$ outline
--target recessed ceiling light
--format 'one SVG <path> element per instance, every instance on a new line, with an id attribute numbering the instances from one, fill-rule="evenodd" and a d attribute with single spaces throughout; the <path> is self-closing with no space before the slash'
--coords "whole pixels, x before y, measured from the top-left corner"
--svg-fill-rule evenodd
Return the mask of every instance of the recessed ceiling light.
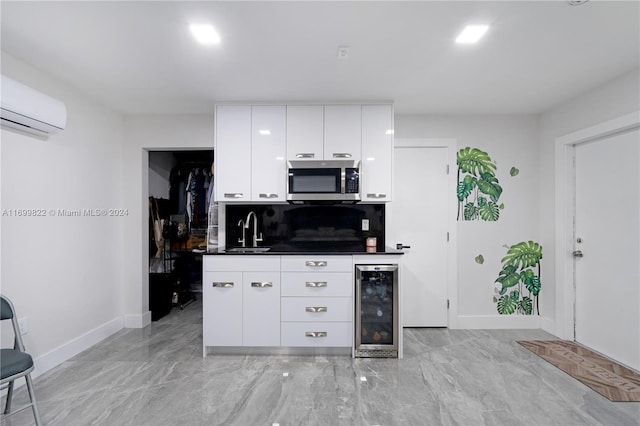
<path id="1" fill-rule="evenodd" d="M 465 44 L 471 44 L 475 43 L 485 34 L 489 27 L 488 25 L 469 25 L 465 27 L 465 28 L 456 39 L 456 43 Z"/>
<path id="2" fill-rule="evenodd" d="M 209 25 L 191 24 L 190 29 L 193 35 L 198 42 L 206 45 L 217 44 L 221 41 L 220 37 L 216 31 L 213 26 Z"/>

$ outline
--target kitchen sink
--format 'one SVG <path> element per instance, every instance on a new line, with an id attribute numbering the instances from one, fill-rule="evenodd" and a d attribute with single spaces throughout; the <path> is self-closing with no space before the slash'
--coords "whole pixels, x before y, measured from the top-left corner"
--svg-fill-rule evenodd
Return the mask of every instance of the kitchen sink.
<path id="1" fill-rule="evenodd" d="M 236 248 L 227 249 L 226 252 L 229 253 L 262 253 L 266 252 L 270 250 L 270 247 L 234 247 Z"/>

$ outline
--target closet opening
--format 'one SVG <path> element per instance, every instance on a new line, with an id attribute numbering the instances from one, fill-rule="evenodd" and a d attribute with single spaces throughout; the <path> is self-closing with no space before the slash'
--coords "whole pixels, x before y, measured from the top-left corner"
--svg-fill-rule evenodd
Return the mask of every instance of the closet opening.
<path id="1" fill-rule="evenodd" d="M 202 289 L 202 256 L 207 250 L 208 237 L 217 236 L 217 232 L 213 232 L 209 225 L 214 225 L 217 231 L 217 217 L 210 217 L 210 207 L 213 200 L 214 187 L 213 150 L 199 150 L 195 151 L 149 151 L 149 189 L 149 306 L 152 322 L 170 314 L 175 309 L 181 310 L 201 297 Z"/>

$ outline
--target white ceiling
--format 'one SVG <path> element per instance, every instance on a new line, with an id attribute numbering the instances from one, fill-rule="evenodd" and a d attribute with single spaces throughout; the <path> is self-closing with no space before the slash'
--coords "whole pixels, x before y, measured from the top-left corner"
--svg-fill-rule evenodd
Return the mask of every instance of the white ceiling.
<path id="1" fill-rule="evenodd" d="M 307 2 L 184 2 L 2 1 L 0 5 L 2 50 L 74 86 L 113 109 L 127 114 L 211 113 L 215 102 L 232 101 L 336 101 L 393 100 L 398 114 L 538 113 L 639 66 L 640 58 L 640 1 L 591 1 L 581 6 L 570 6 L 567 1 L 541 1 Z M 187 29 L 190 22 L 214 24 L 222 39 L 221 45 L 206 47 L 195 43 Z M 490 23 L 491 29 L 478 45 L 456 45 L 453 41 L 462 28 L 469 23 Z M 350 46 L 348 59 L 337 58 L 337 46 Z"/>

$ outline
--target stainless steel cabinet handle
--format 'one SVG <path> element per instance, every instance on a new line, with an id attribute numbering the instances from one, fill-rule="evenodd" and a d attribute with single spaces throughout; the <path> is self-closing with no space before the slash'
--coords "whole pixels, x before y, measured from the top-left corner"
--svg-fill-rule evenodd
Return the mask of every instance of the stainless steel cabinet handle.
<path id="1" fill-rule="evenodd" d="M 352 156 L 352 154 L 350 153 L 333 153 L 333 158 L 351 158 Z"/>
<path id="2" fill-rule="evenodd" d="M 234 287 L 234 283 L 232 282 L 212 282 L 212 287 L 223 288 L 232 288 Z"/>
<path id="3" fill-rule="evenodd" d="M 327 312 L 327 307 L 306 307 L 305 310 L 306 312 L 317 313 Z"/>
<path id="4" fill-rule="evenodd" d="M 227 198 L 243 198 L 243 193 L 224 193 L 224 197 Z"/>
<path id="5" fill-rule="evenodd" d="M 296 158 L 314 158 L 315 156 L 315 154 L 313 153 L 298 153 L 294 156 L 296 156 Z"/>
<path id="6" fill-rule="evenodd" d="M 273 287 L 273 283 L 271 282 L 252 282 L 251 285 L 252 288 L 268 288 Z"/>
<path id="7" fill-rule="evenodd" d="M 320 267 L 327 266 L 327 262 L 325 261 L 306 261 L 306 266 L 315 267 Z"/>
<path id="8" fill-rule="evenodd" d="M 327 282 L 306 282 L 306 287 L 314 288 L 327 287 Z"/>
<path id="9" fill-rule="evenodd" d="M 305 332 L 305 337 L 310 337 L 314 338 L 327 337 L 327 332 L 319 331 L 315 332 Z"/>
<path id="10" fill-rule="evenodd" d="M 259 197 L 262 198 L 277 198 L 278 196 L 278 194 L 276 193 L 259 193 Z"/>
<path id="11" fill-rule="evenodd" d="M 367 193 L 367 197 L 370 198 L 384 198 L 386 197 L 386 193 Z"/>

